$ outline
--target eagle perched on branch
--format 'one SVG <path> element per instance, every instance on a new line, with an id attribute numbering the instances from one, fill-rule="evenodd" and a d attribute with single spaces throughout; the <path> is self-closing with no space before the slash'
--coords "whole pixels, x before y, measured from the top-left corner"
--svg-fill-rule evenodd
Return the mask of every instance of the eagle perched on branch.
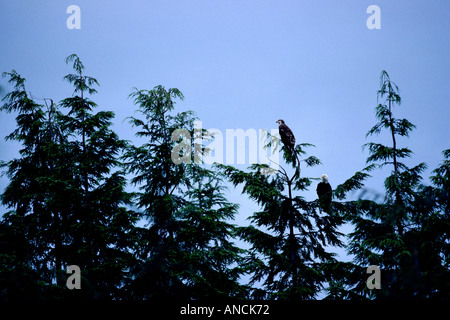
<path id="1" fill-rule="evenodd" d="M 329 212 L 331 204 L 332 198 L 332 188 L 328 181 L 328 175 L 324 174 L 321 176 L 322 180 L 317 186 L 317 187 L 316 191 L 319 198 L 319 203 L 321 207 L 325 212 Z"/>
<path id="2" fill-rule="evenodd" d="M 284 120 L 280 119 L 279 120 L 275 122 L 279 125 L 279 132 L 281 139 L 283 143 L 291 154 L 294 152 L 295 141 L 295 137 L 293 133 L 289 127 L 285 124 Z"/>

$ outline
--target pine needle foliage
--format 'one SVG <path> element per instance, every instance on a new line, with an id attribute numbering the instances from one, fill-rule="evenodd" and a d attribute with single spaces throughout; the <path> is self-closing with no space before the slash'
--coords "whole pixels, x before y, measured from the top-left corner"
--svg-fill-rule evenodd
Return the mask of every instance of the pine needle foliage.
<path id="1" fill-rule="evenodd" d="M 190 299 L 221 297 L 236 297 L 245 295 L 245 288 L 238 283 L 240 273 L 239 264 L 241 250 L 233 245 L 235 226 L 225 221 L 233 219 L 238 206 L 228 202 L 223 195 L 224 189 L 221 178 L 215 173 L 202 167 L 198 161 L 193 161 L 199 153 L 207 152 L 205 146 L 193 143 L 197 138 L 207 141 L 210 137 L 205 130 L 194 129 L 195 114 L 190 111 L 174 113 L 175 101 L 184 99 L 182 93 L 176 88 L 167 89 L 159 85 L 150 90 L 135 90 L 131 95 L 142 117 L 129 117 L 129 123 L 138 129 L 136 135 L 147 140 L 141 147 L 130 145 L 123 157 L 129 173 L 134 175 L 130 182 L 141 189 L 136 198 L 137 203 L 148 226 L 140 229 L 141 237 L 139 253 L 140 265 L 134 269 L 134 278 L 127 289 L 133 299 L 159 299 L 163 298 Z M 177 130 L 184 130 L 181 138 L 176 134 Z"/>
<path id="2" fill-rule="evenodd" d="M 7 298 L 21 297 L 21 292 L 14 290 L 18 286 L 9 280 L 29 283 L 22 288 L 33 287 L 32 294 L 34 299 L 74 297 L 85 299 L 106 299 L 117 298 L 127 276 L 127 270 L 134 260 L 130 251 L 133 241 L 130 235 L 137 220 L 136 214 L 124 206 L 130 205 L 131 196 L 125 192 L 126 180 L 120 169 L 118 157 L 125 144 L 110 128 L 114 114 L 108 111 L 92 112 L 97 105 L 84 95 L 97 92 L 90 86 L 98 84 L 96 79 L 83 75 L 84 66 L 77 55 L 70 55 L 66 61 L 72 63 L 77 74 L 64 77 L 75 87 L 74 95 L 57 104 L 51 99 L 42 99 L 46 105 L 36 103 L 25 88 L 25 80 L 14 71 L 4 74 L 14 86 L 14 90 L 6 95 L 2 111 L 16 112 L 17 129 L 6 138 L 22 144 L 23 148 L 20 152 L 20 158 L 2 163 L 10 182 L 1 196 L 2 203 L 11 209 L 2 219 L 0 236 L 4 262 L 1 273 L 1 279 L 6 282 L 7 290 L 3 292 Z M 78 265 L 82 271 L 82 290 L 70 292 L 66 286 L 66 268 L 70 265 Z M 12 233 L 16 235 L 11 238 L 7 237 Z"/>
<path id="3" fill-rule="evenodd" d="M 363 145 L 370 152 L 366 162 L 371 165 L 365 169 L 370 170 L 391 165 L 392 171 L 385 180 L 385 200 L 381 203 L 360 200 L 359 204 L 366 203 L 351 219 L 355 231 L 350 234 L 349 252 L 355 256 L 355 262 L 360 266 L 377 265 L 382 271 L 382 290 L 371 290 L 359 286 L 358 294 L 367 298 L 394 299 L 423 299 L 435 297 L 449 297 L 448 282 L 449 277 L 448 258 L 448 212 L 439 200 L 448 186 L 448 179 L 444 178 L 446 162 L 438 169 L 433 171 L 438 175 L 431 178 L 436 187 L 423 186 L 421 175 L 427 167 L 425 163 L 420 163 L 410 168 L 401 161 L 405 158 L 411 157 L 413 153 L 409 148 L 398 146 L 398 137 L 408 137 L 415 126 L 406 119 L 398 119 L 394 117 L 394 107 L 400 105 L 401 99 L 397 85 L 391 81 L 387 71 L 382 71 L 380 78 L 380 88 L 377 99 L 382 100 L 375 109 L 378 122 L 368 131 L 367 136 L 378 135 L 385 129 L 390 136 L 392 144 L 388 145 L 371 142 Z M 434 228 L 439 221 L 441 229 Z"/>
<path id="4" fill-rule="evenodd" d="M 337 262 L 334 253 L 327 251 L 328 246 L 343 247 L 342 234 L 337 230 L 344 220 L 340 212 L 345 206 L 339 206 L 331 213 L 322 212 L 317 200 L 307 201 L 301 194 L 311 186 L 316 178 L 305 177 L 301 175 L 300 165 L 305 164 L 305 169 L 320 164 L 320 160 L 313 156 L 307 157 L 306 148 L 313 146 L 308 143 L 296 144 L 293 155 L 282 148 L 285 161 L 292 166 L 294 173 L 290 175 L 287 170 L 281 166 L 279 170 L 271 175 L 267 175 L 268 170 L 267 165 L 255 164 L 249 167 L 249 172 L 242 171 L 231 166 L 217 165 L 235 186 L 243 184 L 243 192 L 261 207 L 261 211 L 255 212 L 249 217 L 250 225 L 245 227 L 239 227 L 238 235 L 252 246 L 246 257 L 246 270 L 251 276 L 249 285 L 252 285 L 252 298 L 258 298 L 294 301 L 312 299 L 322 290 L 327 282 L 327 273 Z"/>
<path id="5" fill-rule="evenodd" d="M 138 110 L 128 120 L 142 144 L 136 145 L 121 139 L 112 129 L 114 112 L 100 110 L 91 97 L 98 91 L 99 81 L 85 73 L 85 66 L 75 53 L 65 59 L 74 71 L 63 78 L 73 87 L 73 94 L 57 103 L 51 98 L 37 98 L 27 91 L 25 79 L 14 70 L 3 73 L 12 88 L 4 97 L 0 111 L 15 114 L 16 128 L 4 138 L 21 146 L 16 159 L 0 159 L 0 169 L 10 181 L 0 196 L 1 203 L 6 209 L 0 220 L 0 299 L 42 300 L 47 299 L 68 299 L 143 300 L 176 299 L 186 301 L 234 299 L 268 299 L 289 301 L 310 300 L 325 295 L 326 300 L 403 299 L 450 299 L 450 149 L 444 149 L 442 162 L 432 171 L 428 186 L 422 176 L 428 167 L 424 162 L 409 167 L 414 152 L 402 144 L 417 127 L 406 119 L 397 118 L 397 109 L 402 103 L 399 89 L 385 70 L 381 72 L 375 114 L 377 122 L 367 133 L 366 138 L 387 135 L 389 143 L 369 142 L 362 147 L 368 152 L 366 167 L 334 188 L 331 204 L 325 206 L 316 199 L 307 199 L 307 192 L 317 184 L 319 178 L 306 176 L 311 167 L 322 165 L 318 158 L 307 153 L 313 145 L 301 142 L 289 150 L 268 133 L 266 146 L 281 150 L 283 162 L 277 171 L 265 164 L 253 164 L 246 170 L 219 164 L 209 167 L 202 163 L 202 156 L 210 152 L 204 144 L 214 138 L 209 132 L 196 126 L 197 117 L 193 111 L 178 112 L 174 106 L 185 98 L 180 90 L 159 85 L 150 90 L 134 89 L 130 96 Z M 259 206 L 258 212 L 247 213 L 249 225 L 237 226 L 234 222 L 240 206 L 227 200 L 227 180 L 235 187 L 242 186 L 243 194 Z M 390 170 L 384 182 L 384 195 L 376 200 L 348 200 L 349 195 L 358 191 L 365 192 L 365 182 L 381 168 Z M 66 285 L 68 265 L 78 265 L 81 270 L 81 290 L 69 290 Z M 367 289 L 367 270 L 371 264 L 381 269 L 381 289 Z M 354 257 L 352 262 L 338 261 L 335 248 L 345 248 Z M 344 224 L 354 228 L 348 235 L 342 234 Z M 244 250 L 237 240 L 244 240 L 250 247 Z M 127 186 L 134 188 L 135 192 L 127 192 Z"/>

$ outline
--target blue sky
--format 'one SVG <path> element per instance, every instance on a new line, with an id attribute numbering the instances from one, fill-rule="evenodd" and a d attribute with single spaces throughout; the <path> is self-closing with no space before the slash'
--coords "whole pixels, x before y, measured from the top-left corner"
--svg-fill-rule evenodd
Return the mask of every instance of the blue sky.
<path id="1" fill-rule="evenodd" d="M 317 146 L 309 151 L 323 162 L 321 166 L 302 170 L 304 175 L 315 177 L 327 172 L 333 188 L 364 167 L 367 155 L 360 146 L 369 141 L 390 143 L 388 134 L 365 140 L 365 134 L 376 122 L 374 111 L 381 70 L 385 69 L 399 88 L 404 103 L 394 111 L 397 118 L 406 118 L 417 126 L 409 139 L 400 139 L 399 143 L 412 149 L 415 153 L 408 165 L 426 162 L 429 167 L 425 177 L 442 161 L 441 151 L 450 147 L 449 121 L 450 35 L 450 1 L 383 1 L 379 0 L 329 1 L 196 0 L 100 1 L 65 0 L 23 1 L 0 0 L 0 72 L 16 69 L 27 81 L 27 89 L 37 98 L 52 97 L 56 102 L 71 95 L 74 90 L 61 78 L 72 71 L 63 61 L 71 53 L 77 53 L 86 67 L 86 74 L 97 78 L 101 86 L 92 98 L 99 106 L 99 110 L 111 110 L 116 113 L 115 130 L 122 138 L 133 140 L 134 132 L 124 119 L 132 114 L 136 108 L 128 97 L 133 88 L 150 89 L 159 84 L 180 89 L 186 100 L 177 104 L 177 111 L 194 110 L 202 121 L 204 128 L 233 129 L 273 129 L 277 127 L 275 121 L 281 118 L 290 126 L 299 142 L 309 142 Z M 231 190 L 229 199 L 242 205 L 236 221 L 241 225 L 256 207 L 236 190 Z M 70 30 L 66 27 L 67 7 L 74 4 L 81 8 L 81 30 Z M 366 27 L 367 7 L 374 4 L 381 8 L 381 30 L 370 30 Z M 0 158 L 5 161 L 17 156 L 18 146 L 0 139 Z M 0 118 L 0 136 L 4 137 L 14 129 L 14 116 L 1 113 Z M 382 192 L 386 171 L 378 171 L 366 186 Z M 315 185 L 304 197 L 315 199 Z M 4 176 L 0 180 L 0 189 L 4 188 L 8 181 Z M 0 80 L 4 91 L 9 89 L 4 78 Z"/>

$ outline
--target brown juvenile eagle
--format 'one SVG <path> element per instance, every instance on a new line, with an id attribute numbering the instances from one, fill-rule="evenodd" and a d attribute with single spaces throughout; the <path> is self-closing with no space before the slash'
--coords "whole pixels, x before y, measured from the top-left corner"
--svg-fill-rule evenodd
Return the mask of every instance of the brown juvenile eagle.
<path id="1" fill-rule="evenodd" d="M 295 144 L 295 137 L 293 133 L 289 127 L 285 124 L 284 120 L 280 119 L 279 120 L 275 122 L 278 123 L 279 127 L 279 132 L 281 139 L 283 143 L 291 154 L 293 153 Z"/>

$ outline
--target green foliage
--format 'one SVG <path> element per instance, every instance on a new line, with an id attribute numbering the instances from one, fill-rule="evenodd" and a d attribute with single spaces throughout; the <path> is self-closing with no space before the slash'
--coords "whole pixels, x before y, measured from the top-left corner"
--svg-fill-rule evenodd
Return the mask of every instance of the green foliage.
<path id="1" fill-rule="evenodd" d="M 235 234 L 235 226 L 224 221 L 233 218 L 238 206 L 228 202 L 223 195 L 224 190 L 220 176 L 189 160 L 178 164 L 174 163 L 172 156 L 178 141 L 172 139 L 172 133 L 179 129 L 185 129 L 191 138 L 188 144 L 189 153 L 195 157 L 196 153 L 205 151 L 204 145 L 197 149 L 194 145 L 194 139 L 198 137 L 208 140 L 207 131 L 195 132 L 194 127 L 195 118 L 193 112 L 172 113 L 176 99 L 184 99 L 179 89 L 167 89 L 157 85 L 153 90 L 136 90 L 131 95 L 145 120 L 134 117 L 129 118 L 130 123 L 140 131 L 135 134 L 148 140 L 140 147 L 130 145 L 123 157 L 129 173 L 135 174 L 131 182 L 142 190 L 137 196 L 137 204 L 143 211 L 143 215 L 149 222 L 148 228 L 142 228 L 140 264 L 134 271 L 135 276 L 127 289 L 134 299 L 169 297 L 191 299 L 218 297 L 245 296 L 245 288 L 238 283 L 241 269 L 232 265 L 239 264 L 241 251 L 231 241 Z"/>
<path id="2" fill-rule="evenodd" d="M 137 220 L 136 214 L 124 207 L 131 204 L 129 195 L 125 192 L 126 180 L 120 171 L 113 172 L 119 164 L 117 157 L 126 144 L 110 128 L 114 114 L 110 112 L 91 113 L 97 105 L 81 95 L 87 89 L 97 81 L 82 74 L 83 67 L 77 56 L 73 55 L 74 67 L 79 74 L 78 81 L 71 81 L 80 95 L 64 99 L 56 106 L 50 98 L 45 100 L 47 109 L 30 99 L 25 89 L 25 80 L 14 71 L 6 74 L 16 89 L 7 95 L 2 110 L 9 112 L 17 112 L 17 129 L 7 137 L 22 143 L 21 158 L 2 163 L 11 182 L 1 196 L 3 204 L 12 209 L 2 220 L 2 227 L 5 235 L 15 229 L 20 231 L 17 235 L 20 239 L 20 253 L 11 242 L 18 239 L 3 236 L 4 254 L 8 259 L 5 270 L 0 271 L 2 279 L 6 279 L 13 273 L 20 283 L 36 279 L 29 284 L 35 287 L 33 298 L 38 299 L 63 297 L 75 294 L 65 288 L 65 270 L 69 264 L 77 264 L 83 271 L 83 291 L 79 294 L 79 298 L 117 298 L 119 287 L 123 285 L 128 266 L 132 265 L 134 259 L 130 251 L 134 241 L 130 235 Z M 11 298 L 20 293 L 7 289 L 5 296 Z M 27 266 L 23 268 L 8 268 L 8 265 Z M 64 108 L 70 109 L 67 114 L 62 113 Z"/>
<path id="3" fill-rule="evenodd" d="M 235 298 L 272 299 L 294 301 L 317 298 L 320 293 L 326 293 L 325 300 L 400 299 L 450 299 L 450 149 L 444 150 L 442 163 L 432 171 L 431 185 L 425 185 L 422 176 L 427 167 L 423 162 L 409 168 L 402 159 L 413 157 L 412 150 L 397 145 L 398 137 L 409 137 L 415 126 L 407 120 L 394 118 L 394 108 L 402 103 L 398 87 L 382 70 L 375 113 L 377 121 L 365 137 L 388 133 L 393 144 L 369 142 L 362 147 L 369 153 L 366 167 L 334 188 L 331 205 L 325 207 L 316 199 L 306 200 L 306 192 L 317 183 L 318 178 L 305 176 L 310 167 L 321 165 L 320 159 L 306 153 L 313 144 L 299 143 L 291 153 L 281 146 L 285 163 L 276 171 L 264 164 L 253 164 L 245 171 L 229 166 L 217 164 L 208 169 L 200 161 L 200 155 L 210 151 L 197 141 L 209 141 L 213 135 L 193 125 L 197 119 L 193 111 L 175 112 L 175 104 L 185 98 L 178 89 L 157 86 L 150 90 L 134 89 L 130 96 L 139 109 L 128 120 L 144 144 L 137 146 L 121 139 L 112 129 L 114 113 L 110 111 L 94 111 L 99 107 L 90 98 L 99 84 L 95 78 L 85 75 L 85 67 L 78 56 L 74 54 L 65 59 L 75 72 L 63 78 L 74 87 L 73 95 L 56 103 L 50 98 L 36 99 L 26 90 L 25 79 L 14 70 L 3 73 L 13 89 L 4 96 L 0 111 L 16 114 L 16 128 L 5 139 L 21 145 L 18 158 L 0 161 L 1 172 L 10 180 L 0 197 L 7 210 L 0 219 L 0 299 L 158 299 L 171 298 L 188 300 Z M 349 195 L 364 188 L 364 184 L 378 168 L 393 168 L 384 181 L 384 200 L 377 202 L 363 199 L 348 201 Z M 242 186 L 243 193 L 260 207 L 250 215 L 246 226 L 237 226 L 233 222 L 240 206 L 227 200 L 226 179 L 235 187 Z M 77 265 L 81 268 L 82 290 L 69 290 L 66 285 L 68 265 Z M 368 265 L 377 265 L 381 270 L 381 290 L 366 288 Z M 354 258 L 352 262 L 339 261 L 333 251 L 337 247 L 345 247 Z M 280 147 L 278 139 L 267 134 L 267 147 Z M 346 222 L 354 228 L 347 236 L 340 229 Z M 234 243 L 238 240 L 246 241 L 251 248 L 245 250 Z M 126 192 L 128 183 L 138 192 Z M 243 275 L 248 276 L 249 282 L 244 284 Z"/>
<path id="4" fill-rule="evenodd" d="M 441 179 L 441 174 L 445 174 L 445 164 L 432 172 L 439 174 L 430 179 L 442 189 L 422 185 L 422 174 L 427 167 L 423 162 L 411 168 L 397 160 L 412 156 L 412 151 L 407 148 L 398 148 L 396 141 L 397 136 L 407 136 L 416 127 L 405 119 L 395 119 L 392 110 L 393 106 L 401 102 L 397 86 L 391 82 L 387 73 L 383 71 L 381 75 L 381 87 L 378 93 L 379 98 L 386 97 L 385 104 L 379 104 L 376 109 L 376 116 L 379 122 L 368 132 L 367 136 L 380 133 L 382 129 L 388 130 L 392 139 L 392 146 L 387 146 L 377 143 L 365 143 L 370 155 L 366 160 L 372 167 L 393 166 L 392 172 L 385 180 L 386 199 L 383 203 L 369 203 L 348 218 L 354 226 L 354 230 L 350 235 L 349 252 L 354 255 L 356 263 L 360 265 L 378 265 L 382 271 L 382 289 L 370 293 L 362 291 L 361 296 L 389 299 L 408 298 L 430 298 L 434 297 L 449 298 L 449 288 L 447 284 L 450 274 L 448 259 L 448 212 L 440 205 L 439 196 L 448 186 L 448 179 Z M 438 220 L 441 228 L 436 228 Z"/>
<path id="5" fill-rule="evenodd" d="M 242 239 L 251 244 L 246 260 L 246 270 L 251 274 L 250 285 L 262 286 L 262 288 L 253 288 L 251 297 L 286 300 L 293 301 L 301 299 L 313 299 L 324 286 L 327 280 L 323 268 L 326 264 L 331 265 L 335 264 L 334 254 L 326 250 L 327 246 L 343 246 L 341 235 L 337 229 L 344 221 L 341 215 L 345 210 L 345 206 L 341 206 L 331 214 L 321 212 L 318 200 L 308 201 L 294 192 L 303 192 L 311 186 L 315 178 L 301 177 L 299 166 L 304 162 L 307 168 L 321 163 L 315 156 L 306 157 L 306 148 L 313 145 L 304 143 L 297 145 L 294 149 L 296 154 L 292 155 L 285 152 L 284 159 L 293 166 L 295 172 L 291 177 L 281 165 L 279 171 L 271 176 L 263 174 L 267 166 L 255 164 L 250 167 L 251 172 L 245 172 L 230 166 L 216 165 L 229 179 L 236 186 L 242 183 L 244 192 L 261 207 L 261 211 L 253 213 L 249 218 L 251 225 L 239 228 L 238 234 Z M 300 155 L 306 158 L 300 160 Z"/>

